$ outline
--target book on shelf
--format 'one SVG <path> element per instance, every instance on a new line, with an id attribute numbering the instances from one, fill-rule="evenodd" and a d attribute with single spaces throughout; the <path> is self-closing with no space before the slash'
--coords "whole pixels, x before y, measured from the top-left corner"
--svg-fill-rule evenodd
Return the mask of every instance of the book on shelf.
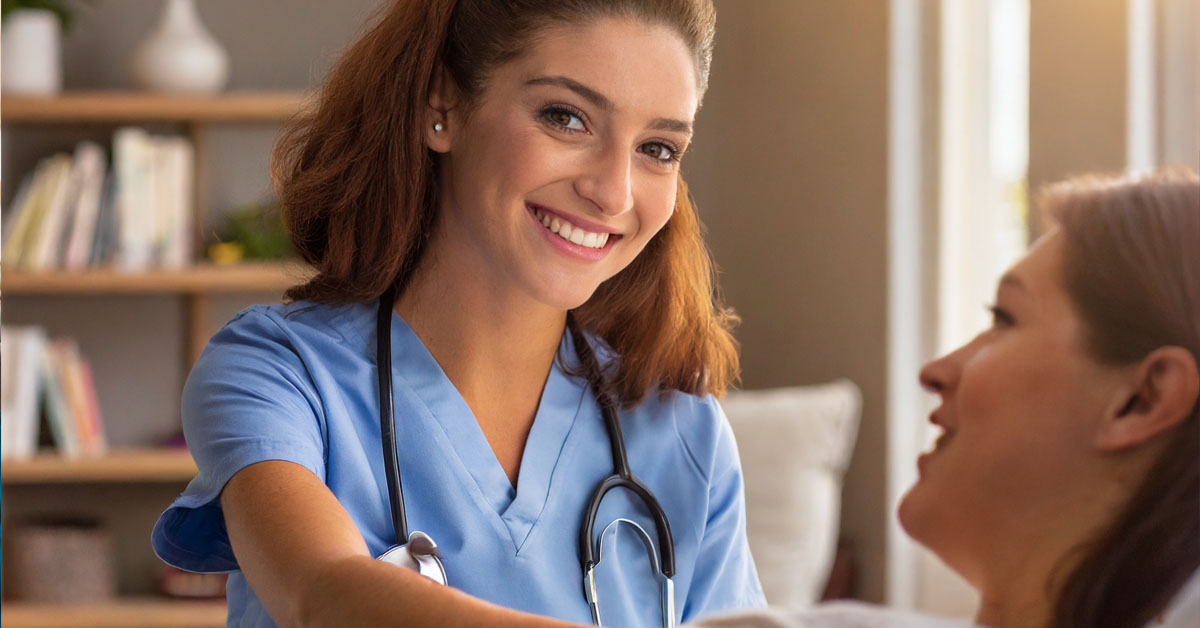
<path id="1" fill-rule="evenodd" d="M 74 218 L 63 252 L 62 266 L 69 270 L 82 270 L 89 265 L 92 246 L 95 238 L 102 200 L 105 190 L 105 181 L 107 166 L 107 156 L 100 146 L 91 142 L 81 142 L 76 150 L 73 174 L 79 186 L 75 207 Z"/>
<path id="2" fill-rule="evenodd" d="M 121 127 L 114 132 L 111 161 L 101 146 L 92 142 L 80 142 L 73 154 L 61 153 L 44 158 L 25 179 L 6 212 L 0 262 L 7 268 L 25 271 L 75 270 L 112 265 L 119 269 L 134 272 L 158 268 L 178 269 L 190 264 L 193 254 L 194 148 L 185 137 L 153 135 L 138 127 Z"/>
<path id="3" fill-rule="evenodd" d="M 0 457 L 7 459 L 28 458 L 35 454 L 42 437 L 41 426 L 46 425 L 49 439 L 62 455 L 70 457 L 102 454 L 108 449 L 91 369 L 73 340 L 65 338 L 49 339 L 39 326 L 1 326 L 0 331 L 0 351 L 3 361 L 1 375 L 3 382 L 0 394 Z"/>

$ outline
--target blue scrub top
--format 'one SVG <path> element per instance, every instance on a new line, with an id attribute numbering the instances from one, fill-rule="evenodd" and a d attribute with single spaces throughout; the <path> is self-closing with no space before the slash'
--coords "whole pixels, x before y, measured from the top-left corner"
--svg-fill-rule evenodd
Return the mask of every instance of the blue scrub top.
<path id="1" fill-rule="evenodd" d="M 311 470 L 329 487 L 355 523 L 376 557 L 394 544 L 381 446 L 375 358 L 375 302 L 333 306 L 301 302 L 288 305 L 258 306 L 243 311 L 212 338 L 187 379 L 182 400 L 183 428 L 200 473 L 156 523 L 151 539 L 156 553 L 167 563 L 193 572 L 231 572 L 227 588 L 230 626 L 276 626 L 236 565 L 217 497 L 228 480 L 243 467 L 265 460 L 288 460 Z M 511 485 L 465 401 L 414 332 L 398 314 L 393 316 L 391 332 L 397 441 L 409 528 L 429 533 L 441 549 L 450 586 L 486 600 L 524 611 L 590 624 L 590 615 L 583 593 L 577 541 L 585 506 L 596 484 L 614 471 L 602 415 L 585 379 L 563 372 L 578 363 L 568 332 L 548 377 L 520 465 L 517 490 Z M 675 606 L 683 621 L 716 611 L 764 606 L 765 602 L 747 543 L 742 476 L 732 431 L 716 399 L 674 392 L 651 397 L 636 408 L 620 413 L 631 470 L 655 493 L 669 520 L 676 550 Z M 660 626 L 659 592 L 645 550 L 633 534 L 618 534 L 613 552 L 607 544 L 598 571 L 602 618 L 607 626 Z M 649 512 L 637 498 L 618 488 L 605 496 L 593 535 L 618 516 L 636 520 L 658 541 Z"/>

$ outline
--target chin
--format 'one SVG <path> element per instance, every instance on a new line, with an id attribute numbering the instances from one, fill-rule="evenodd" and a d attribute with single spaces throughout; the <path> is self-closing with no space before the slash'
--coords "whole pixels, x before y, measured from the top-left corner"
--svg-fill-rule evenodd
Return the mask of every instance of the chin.
<path id="1" fill-rule="evenodd" d="M 914 486 L 902 497 L 897 507 L 896 514 L 897 520 L 901 527 L 907 535 L 915 539 L 913 527 L 916 520 L 913 503 L 913 493 L 917 486 Z"/>
<path id="2" fill-rule="evenodd" d="M 535 300 L 547 306 L 558 310 L 567 311 L 575 309 L 581 306 L 591 298 L 595 291 L 594 287 L 587 291 L 575 289 L 544 289 L 533 292 L 533 296 Z"/>
<path id="3" fill-rule="evenodd" d="M 963 533 L 970 529 L 970 523 L 955 517 L 952 500 L 929 491 L 930 487 L 919 480 L 901 499 L 896 512 L 897 519 L 902 528 L 911 539 L 933 554 L 946 566 L 974 588 L 978 589 L 978 554 L 970 549 L 969 537 L 964 537 Z"/>
<path id="4" fill-rule="evenodd" d="M 928 487 L 923 484 L 924 480 L 918 480 L 901 499 L 897 508 L 896 516 L 901 527 L 909 537 L 928 548 L 930 544 L 928 540 L 937 538 L 941 535 L 937 529 L 938 520 L 945 522 L 945 517 L 939 517 L 935 509 L 930 506 L 936 506 L 939 500 L 935 497 L 927 494 Z"/>
<path id="5" fill-rule="evenodd" d="M 558 310 L 567 311 L 580 307 L 592 297 L 598 288 L 599 282 L 583 278 L 576 275 L 568 276 L 556 275 L 541 277 L 527 283 L 526 291 L 535 301 Z"/>

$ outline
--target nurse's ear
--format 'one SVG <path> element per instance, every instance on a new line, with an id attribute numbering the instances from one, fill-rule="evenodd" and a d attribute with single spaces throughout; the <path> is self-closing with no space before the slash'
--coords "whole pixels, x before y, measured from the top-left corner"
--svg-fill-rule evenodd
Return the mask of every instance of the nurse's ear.
<path id="1" fill-rule="evenodd" d="M 1153 351 L 1131 370 L 1125 384 L 1117 387 L 1098 431 L 1095 444 L 1102 451 L 1115 452 L 1134 448 L 1180 425 L 1195 411 L 1200 395 L 1200 374 L 1195 357 L 1186 349 L 1176 346 L 1165 346 Z"/>
<path id="2" fill-rule="evenodd" d="M 425 112 L 424 134 L 427 146 L 436 153 L 449 153 L 452 143 L 453 129 L 450 123 L 450 113 L 455 103 L 456 94 L 453 81 L 446 73 L 444 69 L 439 67 L 434 73 L 430 86 L 428 101 Z"/>

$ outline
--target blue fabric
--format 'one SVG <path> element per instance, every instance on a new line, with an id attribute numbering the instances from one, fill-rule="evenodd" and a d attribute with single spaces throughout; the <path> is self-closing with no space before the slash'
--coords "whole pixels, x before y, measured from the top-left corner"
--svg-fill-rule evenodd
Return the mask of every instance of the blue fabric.
<path id="1" fill-rule="evenodd" d="M 375 304 L 333 306 L 299 304 L 254 307 L 240 313 L 211 340 L 189 376 L 182 402 L 184 431 L 200 473 L 158 521 L 151 536 L 154 549 L 164 561 L 191 572 L 232 572 L 228 583 L 229 626 L 275 626 L 237 567 L 217 498 L 224 485 L 240 469 L 263 460 L 286 460 L 311 470 L 333 491 L 376 556 L 394 544 L 380 441 L 375 363 Z M 611 452 L 600 411 L 584 379 L 567 375 L 557 360 L 550 372 L 521 463 L 517 491 L 513 488 L 464 400 L 413 331 L 397 314 L 392 321 L 393 374 L 398 448 L 409 528 L 430 533 L 442 551 L 450 585 L 486 600 L 521 610 L 590 624 L 578 559 L 577 536 L 585 505 L 598 481 L 612 473 Z M 717 611 L 761 606 L 765 603 L 747 543 L 741 470 L 732 432 L 717 401 L 673 392 L 620 414 L 631 468 L 656 495 L 670 520 L 676 551 L 676 608 L 684 620 Z M 613 552 L 607 544 L 599 572 L 603 619 L 607 625 L 659 625 L 659 598 L 644 549 L 632 534 L 619 534 Z M 637 498 L 620 489 L 609 492 L 602 505 L 594 536 L 616 517 L 633 518 L 654 536 L 653 520 Z M 565 334 L 558 354 L 568 367 L 577 363 L 569 333 Z"/>

